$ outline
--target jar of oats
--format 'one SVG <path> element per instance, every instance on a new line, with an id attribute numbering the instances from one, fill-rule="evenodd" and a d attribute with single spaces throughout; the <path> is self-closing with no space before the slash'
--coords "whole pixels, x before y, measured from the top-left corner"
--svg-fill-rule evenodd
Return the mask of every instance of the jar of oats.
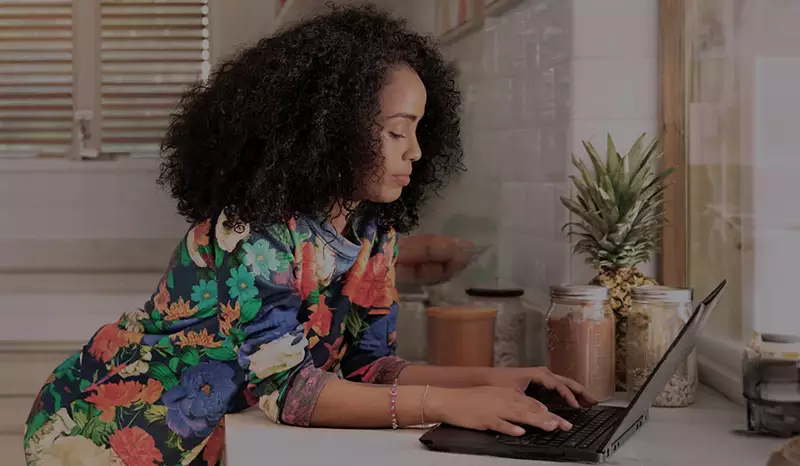
<path id="1" fill-rule="evenodd" d="M 673 288 L 661 286 L 641 286 L 633 289 L 632 296 L 632 303 L 628 316 L 626 372 L 628 396 L 632 398 L 637 393 L 685 325 L 691 315 L 692 307 L 692 290 L 684 288 Z M 698 382 L 697 367 L 697 354 L 695 348 L 681 364 L 657 398 L 653 406 L 666 407 L 685 407 L 694 402 Z"/>
<path id="2" fill-rule="evenodd" d="M 550 290 L 551 304 L 547 315 L 548 349 L 548 368 L 554 373 L 573 379 L 585 386 L 592 396 L 601 401 L 609 401 L 615 393 L 615 367 L 614 363 L 615 339 L 615 321 L 613 313 L 608 303 L 608 289 L 604 287 L 584 285 L 552 286 Z"/>

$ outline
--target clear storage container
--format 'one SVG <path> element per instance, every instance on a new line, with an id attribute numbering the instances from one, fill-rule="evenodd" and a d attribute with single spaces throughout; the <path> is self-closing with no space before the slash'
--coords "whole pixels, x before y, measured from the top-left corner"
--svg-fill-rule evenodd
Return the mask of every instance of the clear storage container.
<path id="1" fill-rule="evenodd" d="M 564 285 L 550 287 L 551 303 L 547 316 L 548 344 L 548 368 L 555 373 L 573 379 L 585 386 L 591 395 L 601 401 L 611 400 L 615 392 L 615 371 L 614 362 L 615 340 L 615 321 L 613 313 L 608 304 L 608 289 L 604 287 L 585 285 Z"/>
<path id="2" fill-rule="evenodd" d="M 493 356 L 495 319 L 497 314 L 495 309 L 461 306 L 427 308 L 427 355 L 429 364 L 439 366 L 459 366 L 492 367 L 494 360 Z"/>
<path id="3" fill-rule="evenodd" d="M 427 318 L 426 311 L 429 306 L 429 296 L 422 286 L 399 284 L 397 287 L 399 295 L 399 310 L 397 320 L 397 355 L 413 363 L 424 363 L 427 359 Z"/>
<path id="4" fill-rule="evenodd" d="M 784 437 L 800 435 L 800 335 L 755 334 L 750 344 L 746 347 L 743 359 L 743 392 L 747 407 L 748 430 L 756 433 Z M 800 438 L 796 442 L 796 454 L 800 459 Z"/>
<path id="5" fill-rule="evenodd" d="M 632 398 L 639 390 L 685 325 L 691 315 L 692 307 L 692 289 L 648 285 L 634 288 L 632 292 L 632 304 L 628 313 L 626 352 L 626 374 L 628 395 Z M 694 403 L 697 387 L 697 349 L 693 349 L 676 371 L 654 402 L 654 406 L 665 407 L 683 407 Z"/>
<path id="6" fill-rule="evenodd" d="M 469 305 L 497 310 L 495 325 L 494 356 L 494 367 L 523 367 L 529 364 L 526 360 L 526 312 L 522 305 L 521 297 L 525 293 L 520 289 L 488 288 L 467 288 L 466 293 Z"/>

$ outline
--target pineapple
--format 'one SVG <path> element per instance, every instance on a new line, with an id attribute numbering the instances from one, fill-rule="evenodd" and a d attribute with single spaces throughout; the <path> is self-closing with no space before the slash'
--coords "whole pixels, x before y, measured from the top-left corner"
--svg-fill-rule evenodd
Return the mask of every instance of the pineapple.
<path id="1" fill-rule="evenodd" d="M 616 380 L 618 389 L 625 390 L 625 346 L 628 310 L 631 304 L 631 291 L 634 287 L 657 283 L 654 279 L 645 276 L 635 266 L 649 260 L 652 253 L 658 249 L 664 217 L 663 194 L 666 187 L 663 182 L 672 172 L 673 167 L 656 174 L 653 163 L 661 156 L 655 137 L 645 148 L 643 144 L 645 134 L 641 134 L 625 156 L 619 156 L 610 135 L 608 135 L 606 161 L 602 160 L 590 142 L 582 142 L 591 160 L 593 176 L 584 161 L 571 157 L 581 176 L 570 176 L 576 191 L 575 199 L 561 198 L 562 203 L 573 215 L 573 221 L 568 222 L 562 230 L 568 229 L 568 236 L 579 238 L 574 247 L 573 253 L 586 255 L 586 262 L 597 268 L 597 274 L 589 284 L 609 287 L 610 305 L 616 317 Z"/>

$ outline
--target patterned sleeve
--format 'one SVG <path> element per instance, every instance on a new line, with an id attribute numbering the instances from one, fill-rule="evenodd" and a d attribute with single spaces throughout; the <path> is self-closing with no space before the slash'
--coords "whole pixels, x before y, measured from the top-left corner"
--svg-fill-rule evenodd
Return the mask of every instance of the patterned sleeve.
<path id="1" fill-rule="evenodd" d="M 366 383 L 385 384 L 391 383 L 409 363 L 396 355 L 396 324 L 398 312 L 398 295 L 395 284 L 395 267 L 398 251 L 396 231 L 392 230 L 384 236 L 375 253 L 368 258 L 360 256 L 354 266 L 356 273 L 360 269 L 369 271 L 377 279 L 369 280 L 371 289 L 365 290 L 355 293 L 345 287 L 344 294 L 349 296 L 359 311 L 348 319 L 348 334 L 352 339 L 341 361 L 342 373 L 347 380 Z"/>
<path id="2" fill-rule="evenodd" d="M 248 394 L 258 399 L 259 406 L 273 422 L 308 427 L 318 397 L 326 383 L 337 376 L 314 366 L 302 326 L 297 316 L 302 300 L 302 279 L 298 275 L 302 269 L 297 263 L 300 258 L 296 253 L 297 246 L 303 242 L 303 233 L 297 231 L 294 221 L 274 226 L 263 233 L 251 233 L 246 225 L 230 229 L 225 227 L 224 213 L 217 224 L 217 238 L 220 248 L 228 252 L 226 266 L 219 269 L 219 298 L 222 311 L 221 326 L 225 326 L 227 313 L 240 323 L 241 343 L 238 350 L 238 362 L 248 373 Z"/>

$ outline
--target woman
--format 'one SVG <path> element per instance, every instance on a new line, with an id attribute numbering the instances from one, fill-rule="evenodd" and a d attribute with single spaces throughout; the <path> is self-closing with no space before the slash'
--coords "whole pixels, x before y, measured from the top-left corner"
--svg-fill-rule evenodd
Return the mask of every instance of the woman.
<path id="1" fill-rule="evenodd" d="M 218 464 L 224 436 L 224 415 L 257 404 L 272 422 L 304 426 L 375 428 L 437 422 L 520 435 L 522 423 L 550 430 L 571 426 L 522 393 L 531 380 L 557 390 L 574 406 L 593 402 L 580 385 L 541 368 L 517 369 L 429 367 L 409 364 L 394 355 L 397 294 L 393 284 L 398 234 L 414 228 L 422 201 L 445 186 L 451 175 L 462 169 L 455 73 L 429 39 L 408 31 L 403 23 L 370 7 L 337 9 L 265 39 L 220 66 L 206 85 L 198 85 L 185 96 L 165 138 L 161 183 L 168 187 L 192 227 L 177 248 L 152 298 L 140 309 L 125 312 L 118 321 L 102 327 L 81 351 L 57 367 L 39 394 L 26 424 L 25 447 L 28 464 Z"/>

